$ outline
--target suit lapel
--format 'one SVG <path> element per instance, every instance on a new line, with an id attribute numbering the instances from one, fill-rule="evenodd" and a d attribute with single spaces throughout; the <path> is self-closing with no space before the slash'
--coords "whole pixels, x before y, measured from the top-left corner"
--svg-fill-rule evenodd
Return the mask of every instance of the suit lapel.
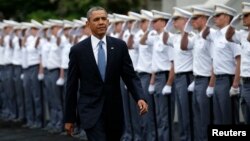
<path id="1" fill-rule="evenodd" d="M 88 38 L 87 47 L 86 45 L 87 51 L 86 49 L 87 53 L 85 54 L 89 55 L 87 57 L 89 60 L 89 64 L 93 67 L 93 71 L 97 74 L 100 80 L 102 80 L 101 75 L 98 68 L 97 63 L 95 59 L 93 50 L 91 42 L 91 38 L 90 37 Z"/>
<path id="2" fill-rule="evenodd" d="M 107 80 L 109 73 L 111 67 L 112 69 L 111 64 L 113 51 L 111 51 L 115 48 L 112 46 L 112 41 L 110 37 L 108 36 L 106 36 L 107 46 L 107 61 L 106 68 L 105 77 L 105 81 Z"/>

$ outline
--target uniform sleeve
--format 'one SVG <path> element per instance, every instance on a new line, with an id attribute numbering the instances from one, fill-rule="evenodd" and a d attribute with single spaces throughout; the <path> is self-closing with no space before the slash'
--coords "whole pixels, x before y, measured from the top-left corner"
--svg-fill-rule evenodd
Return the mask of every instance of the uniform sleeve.
<path id="1" fill-rule="evenodd" d="M 146 43 L 148 45 L 152 46 L 154 43 L 155 39 L 155 35 L 154 31 L 150 31 L 147 38 Z"/>
<path id="2" fill-rule="evenodd" d="M 232 50 L 234 58 L 235 57 L 239 56 L 240 54 L 241 56 L 241 46 L 238 44 L 234 43 L 230 43 L 230 47 Z"/>
<path id="3" fill-rule="evenodd" d="M 192 50 L 194 45 L 195 36 L 193 35 L 192 35 L 188 37 L 188 47 L 187 45 L 188 50 Z"/>
<path id="4" fill-rule="evenodd" d="M 233 42 L 238 43 L 236 44 L 240 44 L 242 36 L 241 37 L 242 33 L 241 31 L 235 31 L 235 33 L 232 38 Z"/>

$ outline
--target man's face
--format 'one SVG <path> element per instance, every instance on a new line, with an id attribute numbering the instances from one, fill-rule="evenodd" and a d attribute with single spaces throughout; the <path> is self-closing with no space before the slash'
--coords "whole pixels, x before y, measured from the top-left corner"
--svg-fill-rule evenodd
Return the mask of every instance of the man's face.
<path id="1" fill-rule="evenodd" d="M 222 14 L 218 14 L 214 16 L 214 22 L 216 26 L 220 28 L 227 24 L 229 16 L 225 14 L 221 13 Z"/>
<path id="2" fill-rule="evenodd" d="M 186 23 L 187 19 L 182 17 L 177 17 L 173 19 L 173 24 L 175 29 L 179 30 L 183 30 Z"/>
<path id="3" fill-rule="evenodd" d="M 107 13 L 103 10 L 96 10 L 98 11 L 93 11 L 89 18 L 87 22 L 87 24 L 91 30 L 92 34 L 97 36 L 98 37 L 103 37 L 106 33 L 106 32 L 109 22 L 107 18 Z"/>
<path id="4" fill-rule="evenodd" d="M 140 23 L 140 28 L 144 31 L 146 31 L 148 27 L 149 21 L 145 19 L 143 19 Z"/>
<path id="5" fill-rule="evenodd" d="M 202 25 L 202 20 L 204 20 L 204 17 L 199 15 L 192 18 L 192 25 L 194 29 L 200 29 Z"/>
<path id="6" fill-rule="evenodd" d="M 114 29 L 116 33 L 120 33 L 122 30 L 122 28 L 123 22 L 116 22 L 115 25 L 115 29 Z"/>
<path id="7" fill-rule="evenodd" d="M 250 13 L 247 13 L 243 15 L 243 26 L 248 26 L 249 28 L 250 24 Z"/>

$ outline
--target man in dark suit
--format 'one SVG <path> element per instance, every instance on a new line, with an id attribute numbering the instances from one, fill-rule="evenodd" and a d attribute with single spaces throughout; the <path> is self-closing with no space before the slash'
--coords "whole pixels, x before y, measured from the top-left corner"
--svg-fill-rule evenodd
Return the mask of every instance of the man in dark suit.
<path id="1" fill-rule="evenodd" d="M 126 43 L 119 39 L 106 36 L 106 32 L 108 24 L 107 14 L 106 10 L 100 7 L 93 7 L 88 11 L 87 16 L 88 19 L 87 24 L 90 28 L 93 35 L 72 47 L 69 55 L 70 59 L 68 71 L 65 119 L 65 128 L 69 135 L 71 134 L 73 129 L 73 124 L 76 120 L 76 107 L 78 104 L 81 125 L 86 132 L 89 141 L 119 141 L 123 131 L 123 117 L 122 98 L 120 90 L 120 78 L 121 76 L 130 92 L 135 100 L 136 100 L 140 110 L 141 115 L 147 112 L 148 106 L 144 100 L 142 87 L 140 81 L 135 72 L 129 55 Z M 77 99 L 78 83 L 80 82 L 80 96 L 78 102 Z"/>

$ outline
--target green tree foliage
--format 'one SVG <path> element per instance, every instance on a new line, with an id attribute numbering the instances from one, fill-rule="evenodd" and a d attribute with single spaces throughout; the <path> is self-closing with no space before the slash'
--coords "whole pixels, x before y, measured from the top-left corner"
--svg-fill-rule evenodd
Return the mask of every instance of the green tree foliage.
<path id="1" fill-rule="evenodd" d="M 19 21 L 28 21 L 31 19 L 35 19 L 39 21 L 46 20 L 50 18 L 64 19 L 68 19 L 71 20 L 76 18 L 80 19 L 78 18 L 85 16 L 88 9 L 94 6 L 101 6 L 106 7 L 110 14 L 111 13 L 115 12 L 116 13 L 121 13 L 126 14 L 127 11 L 131 10 L 136 11 L 140 10 L 141 6 L 142 5 L 143 5 L 144 0 L 0 0 L 0 20 L 5 19 L 13 19 Z"/>

